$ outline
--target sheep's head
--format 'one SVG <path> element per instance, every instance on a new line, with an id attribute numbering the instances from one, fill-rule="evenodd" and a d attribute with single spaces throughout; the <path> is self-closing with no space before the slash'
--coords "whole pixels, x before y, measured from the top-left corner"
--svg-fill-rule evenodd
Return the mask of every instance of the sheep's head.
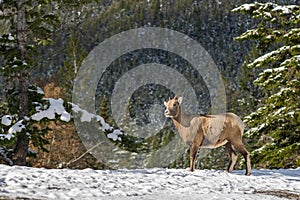
<path id="1" fill-rule="evenodd" d="M 168 102 L 164 102 L 165 107 L 166 105 L 165 116 L 168 117 L 172 117 L 170 118 L 176 117 L 180 114 L 181 110 L 182 97 L 177 98 L 179 97 L 176 97 L 176 96 L 172 99 L 169 98 Z"/>

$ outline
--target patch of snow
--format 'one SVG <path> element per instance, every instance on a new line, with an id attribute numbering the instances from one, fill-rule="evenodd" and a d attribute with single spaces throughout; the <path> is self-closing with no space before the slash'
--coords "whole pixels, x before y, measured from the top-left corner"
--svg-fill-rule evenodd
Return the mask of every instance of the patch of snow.
<path id="1" fill-rule="evenodd" d="M 8 40 L 13 41 L 15 39 L 10 33 L 8 36 Z"/>
<path id="2" fill-rule="evenodd" d="M 291 47 L 292 46 L 282 46 L 284 47 L 280 47 L 280 48 L 269 53 L 265 54 L 262 56 L 256 59 L 251 63 L 248 66 L 251 68 L 256 67 L 260 67 L 264 61 L 265 61 L 269 59 L 276 59 L 276 56 L 284 52 L 284 51 L 288 51 Z"/>
<path id="3" fill-rule="evenodd" d="M 65 111 L 61 114 L 60 119 L 61 120 L 67 122 L 69 122 L 71 118 L 71 115 L 67 112 Z"/>
<path id="4" fill-rule="evenodd" d="M 27 91 L 35 92 L 39 94 L 44 95 L 44 91 L 39 87 L 36 87 L 36 90 L 30 89 Z M 23 64 L 24 64 L 24 63 L 23 62 Z M 27 65 L 27 64 L 26 63 L 26 65 Z"/>
<path id="5" fill-rule="evenodd" d="M 269 73 L 281 71 L 285 70 L 287 68 L 284 66 L 281 67 L 269 69 L 267 69 L 262 72 L 266 73 Z"/>
<path id="6" fill-rule="evenodd" d="M 244 134 L 251 135 L 257 133 L 267 126 L 267 124 L 266 123 L 262 123 L 262 124 L 256 127 L 251 128 Z"/>
<path id="7" fill-rule="evenodd" d="M 37 111 L 38 112 L 43 110 L 43 105 L 41 103 L 37 102 L 32 102 L 33 105 L 37 105 L 35 107 L 35 111 Z"/>
<path id="8" fill-rule="evenodd" d="M 295 92 L 294 88 L 281 88 L 280 91 L 270 96 L 270 98 L 274 98 L 280 96 L 284 95 L 283 94 L 283 93 L 288 92 L 294 93 Z"/>
<path id="9" fill-rule="evenodd" d="M 258 29 L 251 29 L 253 30 L 248 30 L 240 36 L 236 38 L 242 39 L 245 39 L 250 36 L 259 36 L 259 34 L 257 30 Z"/>
<path id="10" fill-rule="evenodd" d="M 69 121 L 71 117 L 69 113 L 65 110 L 63 103 L 64 103 L 63 99 L 59 98 L 59 99 L 48 98 L 44 98 L 44 100 L 48 100 L 50 104 L 49 108 L 46 110 L 39 111 L 39 112 L 31 116 L 31 120 L 32 119 L 36 121 L 39 121 L 45 118 L 50 119 L 55 119 L 56 115 L 56 114 L 61 115 L 61 120 L 64 121 L 68 122 Z"/>
<path id="11" fill-rule="evenodd" d="M 81 110 L 82 115 L 81 116 L 81 122 L 91 122 L 94 117 L 95 119 L 95 115 L 86 111 L 87 110 Z"/>
<path id="12" fill-rule="evenodd" d="M 64 100 L 60 98 L 59 99 L 47 98 L 43 99 L 49 101 L 49 107 L 44 107 L 41 103 L 37 102 L 32 103 L 37 106 L 35 108 L 37 112 L 30 117 L 25 117 L 26 122 L 31 120 L 31 119 L 35 121 L 39 121 L 45 118 L 50 119 L 55 119 L 59 115 L 61 121 L 69 122 L 72 118 L 71 114 L 67 112 L 64 106 Z M 81 114 L 80 118 L 81 122 L 90 122 L 94 119 L 101 123 L 100 129 L 103 131 L 109 131 L 114 130 L 106 136 L 115 141 L 121 141 L 121 137 L 118 136 L 124 134 L 118 129 L 113 130 L 113 127 L 112 127 L 100 116 L 89 112 L 72 103 L 69 103 L 72 107 L 73 112 Z M 0 135 L 0 137 L 8 139 L 12 138 L 14 133 L 21 132 L 25 127 L 24 123 L 22 125 L 23 119 L 15 124 L 9 129 L 8 134 L 4 134 Z M 10 126 L 12 122 L 12 116 L 6 115 L 1 118 L 1 122 L 3 125 Z M 41 94 L 44 92 L 41 89 L 37 88 L 37 92 Z"/>
<path id="13" fill-rule="evenodd" d="M 91 113 L 85 110 L 80 108 L 78 105 L 71 103 L 69 104 L 72 105 L 72 110 L 73 112 L 81 114 L 80 121 L 83 122 L 91 122 L 94 118 L 96 121 L 101 123 L 100 130 L 105 131 L 109 131 L 113 130 L 113 127 L 112 127 L 107 123 L 105 121 L 101 116 Z M 121 138 L 117 135 L 121 135 L 123 134 L 119 129 L 115 129 L 113 132 L 108 134 L 107 137 L 114 140 L 115 141 L 117 140 L 121 141 Z"/>
<path id="14" fill-rule="evenodd" d="M 8 131 L 8 134 L 6 135 L 12 134 L 10 135 L 15 134 L 20 132 L 25 128 L 26 128 L 24 124 L 23 125 L 23 120 L 21 120 L 19 121 L 12 126 Z"/>
<path id="15" fill-rule="evenodd" d="M 274 12 L 279 11 L 283 13 L 284 14 L 291 14 L 293 11 L 292 10 L 298 7 L 295 5 L 290 5 L 284 6 L 278 5 L 273 9 L 271 10 Z"/>
<path id="16" fill-rule="evenodd" d="M 283 111 L 286 110 L 286 107 L 282 107 L 276 111 L 273 115 L 275 116 L 279 114 Z"/>
<path id="17" fill-rule="evenodd" d="M 266 127 L 266 123 L 262 123 L 258 128 L 258 132 L 259 131 Z"/>
<path id="18" fill-rule="evenodd" d="M 270 18 L 272 18 L 272 16 L 270 12 L 264 12 L 264 15 Z"/>
<path id="19" fill-rule="evenodd" d="M 270 35 L 266 36 L 266 39 L 272 39 L 273 37 L 273 35 Z"/>
<path id="20" fill-rule="evenodd" d="M 104 118 L 98 115 L 96 117 L 98 122 L 102 123 L 101 124 L 101 130 L 105 131 L 106 130 L 112 130 L 112 127 L 107 123 L 104 121 L 106 120 L 102 119 Z"/>
<path id="21" fill-rule="evenodd" d="M 274 30 L 273 33 L 277 35 L 281 35 L 281 32 L 278 30 Z"/>
<path id="22" fill-rule="evenodd" d="M 263 151 L 267 146 L 268 148 L 268 145 L 265 145 L 253 151 L 254 152 L 259 152 L 259 153 Z"/>
<path id="23" fill-rule="evenodd" d="M 163 199 L 167 200 L 180 199 L 189 199 L 193 200 L 204 199 L 221 199 L 278 200 L 283 198 L 270 195 L 259 194 L 258 191 L 285 191 L 299 196 L 300 186 L 299 180 L 300 172 L 300 168 L 294 169 L 266 170 L 253 170 L 252 176 L 245 176 L 243 171 L 235 171 L 231 174 L 222 171 L 210 170 L 196 170 L 192 173 L 187 169 L 165 169 L 159 168 L 127 170 L 128 169 L 112 170 L 95 170 L 89 169 L 79 170 L 57 169 L 43 169 L 15 166 L 11 167 L 4 165 L 0 165 L 0 196 L 10 198 L 49 199 L 82 199 L 131 200 L 150 200 Z"/>
<path id="24" fill-rule="evenodd" d="M 115 130 L 111 133 L 107 134 L 107 138 L 109 138 L 113 140 L 113 141 L 117 141 L 117 140 L 121 141 L 122 140 L 119 136 L 119 135 L 123 135 L 123 133 L 119 130 Z"/>
<path id="25" fill-rule="evenodd" d="M 290 29 L 286 34 L 285 33 L 283 37 L 288 38 L 293 36 L 294 35 L 299 36 L 300 34 L 300 28 L 294 28 Z"/>
<path id="26" fill-rule="evenodd" d="M 70 103 L 72 106 L 72 111 L 76 113 L 80 113 L 81 115 L 80 121 L 83 122 L 91 122 L 93 118 L 95 118 L 97 117 L 93 114 L 85 110 L 80 108 L 78 105 L 71 103 Z"/>
<path id="27" fill-rule="evenodd" d="M 5 139 L 9 140 L 13 138 L 15 136 L 13 134 L 9 133 L 7 134 L 0 134 L 0 139 L 5 140 Z"/>
<path id="28" fill-rule="evenodd" d="M 294 118 L 295 114 L 295 111 L 291 111 L 286 114 L 288 115 L 293 118 Z"/>
<path id="29" fill-rule="evenodd" d="M 292 58 L 286 60 L 282 63 L 280 64 L 283 66 L 285 66 L 291 63 L 297 62 L 300 63 L 300 55 L 295 55 L 297 56 L 293 56 Z"/>
<path id="30" fill-rule="evenodd" d="M 1 124 L 2 124 L 6 126 L 10 126 L 12 122 L 12 116 L 10 115 L 4 115 L 1 120 Z"/>
<path id="31" fill-rule="evenodd" d="M 240 10 L 245 11 L 249 11 L 253 8 L 257 6 L 256 5 L 255 3 L 252 3 L 248 4 L 244 4 L 232 10 L 234 12 L 236 12 Z"/>

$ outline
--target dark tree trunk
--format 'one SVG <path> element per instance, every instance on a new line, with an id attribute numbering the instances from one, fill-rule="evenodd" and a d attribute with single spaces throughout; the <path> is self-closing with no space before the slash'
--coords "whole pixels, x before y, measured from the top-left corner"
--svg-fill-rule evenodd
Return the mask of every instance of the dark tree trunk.
<path id="1" fill-rule="evenodd" d="M 17 20 L 16 25 L 17 39 L 19 56 L 20 56 L 22 60 L 25 60 L 26 52 L 26 48 L 27 30 L 26 23 L 25 8 L 24 4 L 25 0 L 18 0 L 17 3 Z M 19 90 L 20 93 L 19 98 L 20 101 L 19 106 L 19 119 L 24 119 L 24 117 L 28 116 L 29 112 L 28 103 L 28 91 L 29 83 L 28 76 L 29 78 L 29 73 L 28 69 L 23 69 L 19 74 L 18 78 Z M 25 132 L 21 132 L 23 133 L 18 133 L 17 138 L 15 149 L 15 152 L 13 160 L 14 164 L 19 165 L 26 165 L 26 159 L 28 150 L 29 140 Z"/>

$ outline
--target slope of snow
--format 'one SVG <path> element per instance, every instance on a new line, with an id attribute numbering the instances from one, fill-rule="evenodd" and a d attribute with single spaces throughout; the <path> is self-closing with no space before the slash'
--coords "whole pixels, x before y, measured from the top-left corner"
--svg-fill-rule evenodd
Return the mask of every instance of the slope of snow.
<path id="1" fill-rule="evenodd" d="M 105 199 L 112 200 L 163 199 L 167 200 L 172 199 L 250 199 L 268 199 L 270 200 L 283 199 L 275 196 L 258 193 L 258 191 L 287 191 L 294 194 L 300 194 L 300 168 L 287 170 L 254 170 L 252 176 L 244 176 L 244 171 L 235 171 L 232 175 L 222 171 L 206 170 L 198 170 L 189 173 L 188 169 L 164 169 L 160 168 L 129 170 L 94 170 L 90 169 L 80 170 L 56 169 L 46 169 L 0 165 L 0 198 L 3 197 L 18 198 L 16 197 L 39 199 Z"/>

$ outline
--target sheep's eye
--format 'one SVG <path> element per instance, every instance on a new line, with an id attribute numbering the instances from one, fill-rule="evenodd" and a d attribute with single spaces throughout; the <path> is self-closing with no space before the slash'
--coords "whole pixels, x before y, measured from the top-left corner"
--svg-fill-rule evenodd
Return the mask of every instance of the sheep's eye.
<path id="1" fill-rule="evenodd" d="M 175 103 L 174 102 L 173 107 L 177 106 L 177 103 Z"/>

